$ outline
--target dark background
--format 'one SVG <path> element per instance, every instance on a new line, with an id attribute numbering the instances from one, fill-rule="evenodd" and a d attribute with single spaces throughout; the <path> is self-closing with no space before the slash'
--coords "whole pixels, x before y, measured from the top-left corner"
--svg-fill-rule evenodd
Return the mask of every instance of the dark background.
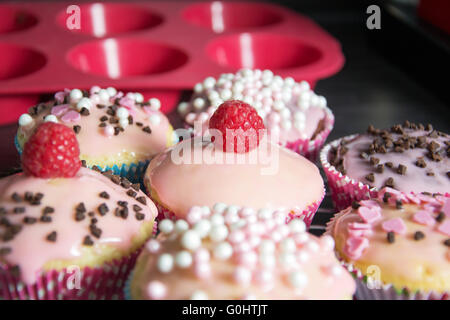
<path id="1" fill-rule="evenodd" d="M 418 20 L 413 7 L 403 5 L 399 7 L 412 24 L 406 28 L 405 22 L 392 15 L 386 6 L 390 1 L 302 0 L 274 1 L 288 7 L 312 18 L 341 42 L 346 61 L 344 68 L 335 76 L 321 81 L 317 84 L 316 91 L 327 98 L 329 106 L 334 112 L 336 119 L 335 127 L 330 136 L 329 140 L 365 130 L 370 123 L 378 127 L 389 127 L 407 119 L 414 122 L 431 123 L 439 130 L 450 133 L 448 99 L 444 87 L 448 84 L 449 58 L 448 53 L 436 52 L 434 47 L 428 42 L 430 35 L 445 42 L 448 38 L 434 28 Z M 4 175 L 19 167 L 19 158 L 12 142 L 18 125 L 0 126 L 0 174 Z M 367 30 L 366 25 L 366 8 L 371 4 L 379 4 L 381 8 L 381 30 Z"/>

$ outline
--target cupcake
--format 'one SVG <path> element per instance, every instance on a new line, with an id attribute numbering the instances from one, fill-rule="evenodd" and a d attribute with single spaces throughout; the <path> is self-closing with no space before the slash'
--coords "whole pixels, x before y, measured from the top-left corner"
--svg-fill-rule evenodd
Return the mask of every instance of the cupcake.
<path id="1" fill-rule="evenodd" d="M 263 120 L 269 133 L 276 133 L 278 137 L 278 143 L 306 157 L 312 161 L 316 161 L 320 150 L 333 127 L 334 117 L 324 97 L 315 94 L 306 81 L 296 82 L 291 78 L 283 78 L 276 76 L 269 70 L 254 70 L 244 69 L 234 74 L 222 74 L 217 80 L 212 77 L 206 78 L 203 83 L 198 83 L 194 88 L 194 93 L 190 101 L 179 104 L 178 110 L 188 126 L 193 127 L 195 136 L 202 134 L 208 126 L 210 117 L 221 103 L 228 100 L 241 100 L 253 106 Z"/>
<path id="2" fill-rule="evenodd" d="M 77 136 L 81 152 L 80 157 L 88 167 L 97 166 L 104 170 L 110 170 L 135 182 L 139 181 L 147 164 L 152 157 L 172 144 L 173 130 L 166 116 L 159 111 L 160 101 L 154 98 L 144 102 L 141 93 L 131 93 L 125 94 L 113 88 L 103 89 L 94 86 L 88 91 L 82 91 L 78 89 L 66 90 L 55 93 L 54 100 L 30 108 L 28 113 L 22 115 L 19 119 L 19 127 L 16 138 L 16 145 L 20 153 L 25 143 L 39 125 L 44 122 L 54 122 L 61 123 L 73 129 Z"/>
<path id="3" fill-rule="evenodd" d="M 48 122 L 38 127 L 25 145 L 21 161 L 24 172 L 0 179 L 0 299 L 116 299 L 122 297 L 125 282 L 145 241 L 152 235 L 157 209 L 148 197 L 140 190 L 139 185 L 133 185 L 125 178 L 113 175 L 110 171 L 101 173 L 81 166 L 77 141 L 73 130 L 64 125 Z"/>
<path id="4" fill-rule="evenodd" d="M 395 125 L 389 130 L 382 130 L 369 126 L 367 133 L 349 136 L 334 141 L 326 145 L 321 152 L 320 160 L 327 177 L 333 200 L 337 209 L 341 210 L 351 205 L 352 201 L 366 199 L 376 195 L 376 191 L 385 186 L 404 192 L 419 192 L 442 193 L 450 191 L 450 137 L 445 133 L 434 130 L 431 125 L 423 126 L 406 121 L 403 125 Z"/>
<path id="5" fill-rule="evenodd" d="M 340 264 L 333 253 L 334 241 L 328 236 L 320 238 L 307 233 L 305 223 L 297 219 L 285 224 L 285 212 L 262 209 L 257 212 L 253 209 L 217 204 L 212 207 L 192 207 L 186 220 L 181 219 L 174 222 L 168 219 L 162 220 L 159 225 L 160 233 L 158 237 L 149 241 L 141 253 L 126 288 L 125 297 L 131 299 L 195 299 L 229 300 L 244 299 L 258 300 L 289 299 L 351 299 L 355 289 L 355 284 L 351 276 Z"/>
<path id="6" fill-rule="evenodd" d="M 357 288 L 356 298 L 361 299 L 449 299 L 450 281 L 450 194 L 431 196 L 422 194 L 404 193 L 387 187 L 380 190 L 377 198 L 356 202 L 350 207 L 337 214 L 327 227 L 327 233 L 335 239 L 337 256 L 344 261 L 348 270 L 353 273 L 357 281 Z"/>
<path id="7" fill-rule="evenodd" d="M 223 103 L 211 118 L 209 131 L 215 131 L 213 137 L 202 137 L 188 138 L 154 158 L 149 165 L 144 177 L 144 183 L 149 195 L 156 203 L 160 212 L 160 218 L 165 217 L 185 218 L 190 208 L 194 206 L 211 206 L 219 202 L 245 207 L 251 207 L 256 209 L 267 208 L 275 209 L 282 208 L 287 209 L 286 220 L 302 218 L 308 226 L 324 196 L 324 184 L 317 167 L 310 161 L 288 149 L 278 145 L 264 130 L 264 125 L 254 109 L 246 103 L 234 100 Z M 260 128 L 261 134 L 252 136 L 249 132 Z M 244 137 L 250 137 L 247 141 Z"/>

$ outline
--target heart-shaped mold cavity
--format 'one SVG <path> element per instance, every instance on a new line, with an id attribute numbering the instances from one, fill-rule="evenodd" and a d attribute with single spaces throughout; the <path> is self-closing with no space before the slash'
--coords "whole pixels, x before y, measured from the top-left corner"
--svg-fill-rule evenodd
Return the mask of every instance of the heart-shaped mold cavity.
<path id="1" fill-rule="evenodd" d="M 78 27 L 74 18 L 76 11 L 70 10 L 61 12 L 57 17 L 57 21 L 60 26 L 70 31 L 91 35 L 97 37 L 101 37 L 114 35 L 129 32 L 147 29 L 155 27 L 162 23 L 163 19 L 160 15 L 138 6 L 121 3 L 93 3 L 89 4 L 84 4 L 79 6 L 80 17 Z"/>
<path id="2" fill-rule="evenodd" d="M 12 6 L 6 5 L 0 5 L 0 33 L 6 33 L 24 30 L 32 27 L 37 24 L 38 21 L 37 18 L 28 12 L 18 8 Z"/>
<path id="3" fill-rule="evenodd" d="M 70 65 L 79 70 L 85 73 L 103 76 L 115 79 L 136 76 L 140 76 L 157 74 L 174 70 L 184 65 L 188 60 L 188 56 L 180 49 L 164 44 L 146 40 L 128 39 L 104 39 L 106 40 L 93 41 L 81 44 L 72 49 L 67 55 L 67 59 Z"/>
<path id="4" fill-rule="evenodd" d="M 280 22 L 284 19 L 279 13 L 275 12 L 274 7 L 260 3 L 243 3 L 233 2 L 229 3 L 217 1 L 214 2 L 194 4 L 183 11 L 182 16 L 186 21 L 192 24 L 203 27 L 208 28 L 217 33 L 233 30 L 239 30 L 253 28 L 257 28 L 272 25 Z"/>
<path id="5" fill-rule="evenodd" d="M 276 70 L 303 67 L 315 63 L 321 58 L 322 54 L 320 50 L 311 44 L 307 43 L 300 39 L 293 37 L 276 34 L 258 33 L 244 33 L 240 34 L 221 37 L 209 43 L 206 50 L 208 56 L 219 65 L 236 69 L 244 67 Z"/>
<path id="6" fill-rule="evenodd" d="M 0 43 L 0 64 L 0 80 L 6 80 L 27 75 L 32 73 L 40 69 L 45 65 L 47 60 L 45 56 L 39 52 L 29 48 L 6 43 Z"/>

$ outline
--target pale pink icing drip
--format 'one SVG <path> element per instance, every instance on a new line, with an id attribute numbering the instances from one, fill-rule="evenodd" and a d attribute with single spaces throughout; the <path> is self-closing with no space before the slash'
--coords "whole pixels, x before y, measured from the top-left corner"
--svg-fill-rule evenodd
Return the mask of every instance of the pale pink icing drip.
<path id="1" fill-rule="evenodd" d="M 311 204 L 322 199 L 324 191 L 324 185 L 318 169 L 315 165 L 303 157 L 287 149 L 268 142 L 264 139 L 257 148 L 248 154 L 257 154 L 260 148 L 267 148 L 273 151 L 268 159 L 252 164 L 248 162 L 244 164 L 205 164 L 176 164 L 171 159 L 176 149 L 172 148 L 156 157 L 150 164 L 144 177 L 146 185 L 156 193 L 159 200 L 179 217 L 185 217 L 190 207 L 197 205 L 211 206 L 217 202 L 221 202 L 243 206 L 248 206 L 259 209 L 264 207 L 275 208 L 282 207 L 301 212 Z M 178 148 L 185 148 L 191 152 L 200 151 L 213 146 L 209 144 L 194 144 L 192 140 L 186 140 L 178 144 Z M 268 161 L 273 161 L 278 156 L 278 169 L 272 174 L 263 175 L 261 170 L 269 167 Z M 225 156 L 221 149 L 215 148 L 213 153 L 220 158 Z"/>
<path id="2" fill-rule="evenodd" d="M 119 101 L 126 99 L 127 106 L 134 119 L 134 124 L 126 127 L 124 132 L 121 132 L 119 135 L 105 136 L 103 128 L 99 128 L 100 118 L 106 114 L 106 108 L 102 109 L 97 108 L 95 102 L 95 94 L 90 98 L 93 104 L 90 109 L 90 115 L 78 117 L 74 114 L 70 115 L 68 114 L 77 112 L 75 105 L 59 105 L 56 107 L 49 107 L 37 116 L 33 116 L 34 121 L 33 125 L 19 127 L 18 134 L 25 136 L 25 141 L 32 134 L 37 126 L 42 123 L 45 116 L 52 113 L 64 124 L 71 126 L 75 124 L 81 126 L 81 131 L 76 135 L 80 146 L 80 154 L 90 157 L 112 157 L 117 156 L 124 152 L 133 153 L 140 159 L 148 159 L 165 149 L 167 145 L 169 137 L 170 124 L 166 116 L 158 111 L 154 111 L 159 115 L 161 120 L 157 126 L 150 123 L 148 114 L 140 107 L 129 103 L 130 98 L 123 98 Z M 149 135 L 141 129 L 146 126 L 150 126 L 152 131 Z M 144 123 L 142 127 L 136 126 L 136 122 Z M 106 106 L 112 105 L 113 98 Z"/>
<path id="3" fill-rule="evenodd" d="M 422 217 L 417 218 L 417 214 L 422 215 L 424 211 L 433 218 L 434 222 L 437 215 L 450 200 L 450 196 L 439 196 L 435 198 L 428 196 L 401 193 L 390 188 L 383 188 L 379 193 L 378 205 L 381 209 L 381 218 L 373 222 L 366 224 L 360 214 L 361 207 L 355 210 L 350 207 L 340 213 L 332 225 L 331 232 L 337 243 L 342 244 L 339 250 L 350 260 L 376 264 L 383 270 L 388 270 L 392 274 L 409 279 L 420 280 L 427 268 L 431 268 L 434 274 L 445 276 L 448 272 L 450 264 L 449 255 L 449 249 L 442 243 L 450 236 L 445 231 L 450 232 L 450 225 L 448 218 L 441 223 L 431 223 Z M 418 240 L 413 240 L 414 234 L 417 230 L 425 233 L 425 238 Z M 389 243 L 385 235 L 391 231 L 396 234 L 394 243 Z M 356 236 L 353 233 L 355 229 L 370 230 L 370 232 Z M 382 202 L 383 197 L 386 192 L 390 193 L 388 204 Z M 403 209 L 396 209 L 395 204 L 397 199 L 402 201 Z"/>
<path id="4" fill-rule="evenodd" d="M 90 169 L 81 168 L 74 178 L 42 179 L 19 174 L 0 179 L 0 205 L 10 212 L 14 207 L 23 206 L 27 209 L 24 214 L 16 214 L 8 213 L 7 217 L 11 223 L 21 223 L 24 217 L 34 217 L 39 219 L 45 206 L 52 206 L 56 211 L 51 214 L 52 222 L 48 223 L 37 222 L 31 225 L 24 225 L 22 230 L 13 240 L 6 242 L 0 242 L 0 247 L 12 247 L 12 252 L 4 257 L 7 263 L 20 266 L 22 279 L 29 284 L 34 282 L 38 273 L 46 262 L 57 260 L 67 260 L 79 258 L 81 254 L 82 242 L 85 236 L 90 234 L 89 230 L 90 218 L 87 213 L 93 210 L 98 221 L 97 226 L 103 230 L 100 239 L 94 239 L 94 249 L 96 244 L 106 245 L 126 250 L 130 247 L 132 239 L 138 232 L 144 221 L 153 221 L 158 213 L 154 203 L 147 199 L 147 207 L 127 195 L 125 189 L 113 183 L 106 177 Z M 128 201 L 130 209 L 135 204 L 141 206 L 146 219 L 139 221 L 135 218 L 132 209 L 126 220 L 115 216 L 112 210 L 117 207 L 118 200 Z M 11 200 L 11 195 L 15 192 L 22 195 L 27 191 L 43 193 L 42 205 L 34 206 L 24 202 L 16 203 Z M 80 202 L 84 203 L 87 210 L 85 219 L 79 222 L 75 221 L 75 208 Z M 102 203 L 106 203 L 111 210 L 104 216 L 100 216 L 97 208 Z M 46 236 L 53 231 L 57 231 L 57 241 L 53 243 L 46 240 Z M 110 199 L 99 198 L 99 193 L 105 191 L 110 195 Z M 142 190 L 138 196 L 143 196 Z"/>
<path id="5" fill-rule="evenodd" d="M 407 192 L 414 192 L 419 193 L 425 191 L 433 193 L 446 192 L 450 190 L 450 180 L 447 175 L 450 165 L 450 159 L 444 154 L 441 162 L 432 161 L 426 157 L 427 148 L 416 148 L 406 150 L 402 153 L 392 152 L 384 154 L 378 152 L 372 156 L 380 159 L 380 165 L 390 161 L 394 165 L 393 169 L 385 168 L 383 173 L 374 173 L 375 177 L 375 181 L 369 184 L 376 188 L 382 188 L 389 177 L 393 177 L 396 190 Z M 355 180 L 365 183 L 370 183 L 364 178 L 367 174 L 374 171 L 373 167 L 368 160 L 361 159 L 360 153 L 365 152 L 375 137 L 365 134 L 364 133 L 345 145 L 349 149 L 343 157 L 343 164 L 347 176 Z M 405 175 L 401 175 L 395 172 L 396 168 L 400 163 L 408 167 Z M 424 157 L 427 164 L 427 168 L 421 168 L 415 165 L 418 157 Z M 412 132 L 406 131 L 413 136 L 420 136 L 430 132 L 420 131 Z M 439 137 L 434 141 L 445 147 L 444 141 L 449 138 Z M 431 170 L 435 175 L 430 177 L 425 174 Z M 399 135 L 393 134 L 393 137 L 399 137 Z M 430 142 L 429 137 L 426 141 Z"/>
<path id="6" fill-rule="evenodd" d="M 337 261 L 333 253 L 334 241 L 329 237 L 318 238 L 307 233 L 303 222 L 294 220 L 285 226 L 283 217 L 286 213 L 276 212 L 266 215 L 249 208 L 234 208 L 225 206 L 222 210 L 196 207 L 191 208 L 187 218 L 189 229 L 183 232 L 168 229 L 167 224 L 173 226 L 172 222 L 164 220 L 160 223 L 161 235 L 157 239 L 149 242 L 139 258 L 136 277 L 133 281 L 145 299 L 189 299 L 193 292 L 200 290 L 210 299 L 241 299 L 246 296 L 251 296 L 255 299 L 349 299 L 355 290 L 355 285 L 350 275 Z M 210 240 L 218 234 L 212 231 L 201 239 L 200 246 L 190 247 L 193 243 L 185 240 L 188 232 L 197 234 L 200 224 L 212 225 L 227 230 L 227 235 L 220 240 Z M 189 263 L 183 267 L 175 263 L 171 266 L 163 262 L 162 254 L 166 260 L 177 257 L 180 252 L 189 257 Z M 226 256 L 218 255 L 219 248 L 225 244 L 233 251 Z M 218 216 L 222 216 L 224 220 L 218 222 Z"/>

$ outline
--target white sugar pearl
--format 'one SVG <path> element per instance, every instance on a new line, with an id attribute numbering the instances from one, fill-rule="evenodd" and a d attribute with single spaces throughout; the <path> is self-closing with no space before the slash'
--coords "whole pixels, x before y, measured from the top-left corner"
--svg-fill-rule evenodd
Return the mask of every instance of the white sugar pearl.
<path id="1" fill-rule="evenodd" d="M 301 251 L 297 254 L 297 258 L 300 263 L 304 263 L 308 261 L 310 256 L 306 251 L 303 250 Z"/>
<path id="2" fill-rule="evenodd" d="M 144 98 L 142 94 L 137 92 L 135 94 L 135 99 L 136 103 L 142 103 L 144 100 Z M 110 95 L 113 96 L 115 95 Z"/>
<path id="3" fill-rule="evenodd" d="M 279 112 L 281 116 L 281 117 L 285 119 L 289 119 L 291 115 L 291 113 L 289 109 L 288 108 L 284 108 Z"/>
<path id="4" fill-rule="evenodd" d="M 302 233 L 306 231 L 306 225 L 303 220 L 297 219 L 293 219 L 288 223 L 288 227 L 289 227 L 291 233 Z"/>
<path id="5" fill-rule="evenodd" d="M 204 80 L 203 85 L 205 89 L 212 89 L 214 86 L 216 82 L 214 78 L 213 77 L 209 77 Z"/>
<path id="6" fill-rule="evenodd" d="M 286 79 L 285 77 L 284 84 L 286 86 L 291 87 L 295 84 L 295 80 L 291 77 L 287 77 Z"/>
<path id="7" fill-rule="evenodd" d="M 174 260 L 172 256 L 170 254 L 166 253 L 161 255 L 160 255 L 157 261 L 157 267 L 160 272 L 165 273 L 169 273 L 173 268 Z"/>
<path id="8" fill-rule="evenodd" d="M 160 247 L 160 243 L 156 240 L 154 239 L 152 239 L 148 241 L 146 245 L 147 250 L 151 253 L 155 253 L 159 251 Z"/>
<path id="9" fill-rule="evenodd" d="M 213 251 L 214 257 L 220 260 L 226 260 L 231 257 L 232 253 L 233 253 L 233 249 L 230 243 L 226 242 L 221 242 L 215 247 Z"/>
<path id="10" fill-rule="evenodd" d="M 154 281 L 150 282 L 147 288 L 147 292 L 151 300 L 158 300 L 163 298 L 166 296 L 167 292 L 166 286 L 161 282 L 159 281 Z"/>
<path id="11" fill-rule="evenodd" d="M 197 232 L 193 230 L 187 230 L 183 235 L 181 239 L 181 245 L 185 248 L 189 250 L 194 250 L 200 247 L 201 243 L 201 239 Z"/>
<path id="12" fill-rule="evenodd" d="M 109 101 L 110 97 L 110 96 L 107 90 L 103 89 L 101 89 L 98 94 L 99 97 L 101 101 L 105 102 Z"/>
<path id="13" fill-rule="evenodd" d="M 319 96 L 319 100 L 318 105 L 320 107 L 326 107 L 327 105 L 327 101 L 325 97 L 323 96 Z"/>
<path id="14" fill-rule="evenodd" d="M 98 93 L 101 89 L 99 86 L 92 86 L 90 90 L 90 94 L 94 94 Z"/>
<path id="15" fill-rule="evenodd" d="M 211 101 L 211 106 L 213 106 L 214 107 L 214 111 L 223 103 L 223 100 L 219 98 L 220 99 L 215 99 Z M 212 115 L 215 112 L 210 112 L 212 113 L 207 112 Z"/>
<path id="16" fill-rule="evenodd" d="M 198 290 L 194 291 L 190 298 L 190 300 L 208 300 L 208 296 L 207 293 L 201 290 Z"/>
<path id="17" fill-rule="evenodd" d="M 293 271 L 289 276 L 289 281 L 292 286 L 296 288 L 303 288 L 307 285 L 308 281 L 308 277 L 307 276 L 304 272 L 298 271 Z"/>
<path id="18" fill-rule="evenodd" d="M 214 242 L 220 242 L 226 239 L 228 235 L 228 230 L 226 226 L 222 224 L 220 224 L 212 227 L 209 233 L 209 238 Z"/>
<path id="19" fill-rule="evenodd" d="M 312 252 L 318 252 L 320 248 L 319 243 L 318 245 L 315 241 L 311 241 L 307 244 L 307 248 Z"/>
<path id="20" fill-rule="evenodd" d="M 128 92 L 126 95 L 126 97 L 132 100 L 135 100 L 135 93 L 131 92 Z"/>
<path id="21" fill-rule="evenodd" d="M 159 221 L 158 227 L 161 232 L 165 234 L 167 234 L 171 233 L 174 229 L 174 223 L 169 219 L 163 219 L 160 223 Z"/>
<path id="22" fill-rule="evenodd" d="M 304 81 L 301 81 L 300 84 L 299 83 L 301 89 L 304 90 L 310 90 L 310 86 L 308 82 Z"/>
<path id="23" fill-rule="evenodd" d="M 248 104 L 251 105 L 253 104 L 253 98 L 250 96 L 244 96 L 243 101 Z"/>
<path id="24" fill-rule="evenodd" d="M 189 225 L 185 220 L 181 219 L 180 219 L 175 222 L 175 230 L 177 233 L 181 233 L 189 229 Z"/>
<path id="25" fill-rule="evenodd" d="M 244 98 L 242 94 L 237 92 L 233 92 L 233 94 L 232 99 L 237 100 L 243 100 L 243 98 Z"/>
<path id="26" fill-rule="evenodd" d="M 271 79 L 273 76 L 273 72 L 270 70 L 265 70 L 262 72 L 262 76 L 263 78 L 267 78 Z"/>
<path id="27" fill-rule="evenodd" d="M 225 223 L 225 219 L 224 218 L 221 214 L 217 213 L 216 213 L 212 215 L 210 219 L 212 226 L 224 225 L 223 224 Z"/>
<path id="28" fill-rule="evenodd" d="M 92 103 L 90 99 L 85 97 L 83 97 L 77 104 L 77 110 L 80 111 L 84 108 L 88 109 L 89 111 L 92 106 Z"/>
<path id="29" fill-rule="evenodd" d="M 128 118 L 129 114 L 128 110 L 124 107 L 120 107 L 118 108 L 116 113 L 117 117 L 122 118 Z"/>
<path id="30" fill-rule="evenodd" d="M 275 245 L 273 241 L 266 239 L 262 241 L 259 247 L 259 251 L 262 253 L 267 254 L 273 253 L 275 250 Z"/>
<path id="31" fill-rule="evenodd" d="M 284 252 L 280 254 L 278 259 L 280 264 L 281 265 L 286 268 L 287 267 L 294 267 L 296 264 L 296 259 L 295 255 L 291 253 Z"/>
<path id="32" fill-rule="evenodd" d="M 334 239 L 330 236 L 329 235 L 325 235 L 320 238 L 322 246 L 326 249 L 328 250 L 332 250 L 334 248 L 335 244 L 335 243 Z"/>
<path id="33" fill-rule="evenodd" d="M 156 125 L 160 124 L 161 120 L 161 117 L 157 114 L 153 114 L 149 116 L 149 120 L 152 125 Z"/>
<path id="34" fill-rule="evenodd" d="M 194 92 L 196 93 L 200 93 L 203 89 L 203 85 L 201 83 L 197 83 L 194 87 Z"/>
<path id="35" fill-rule="evenodd" d="M 159 110 L 161 107 L 161 103 L 159 99 L 155 98 L 150 98 L 152 99 L 149 99 L 150 106 L 155 110 Z"/>
<path id="36" fill-rule="evenodd" d="M 241 93 L 244 89 L 244 85 L 243 83 L 239 81 L 240 82 L 235 82 L 232 88 L 232 91 L 236 93 Z"/>
<path id="37" fill-rule="evenodd" d="M 259 257 L 259 262 L 263 268 L 267 268 L 268 269 L 273 268 L 276 264 L 276 260 L 274 255 L 272 254 L 261 254 Z"/>
<path id="38" fill-rule="evenodd" d="M 221 91 L 220 95 L 221 99 L 226 100 L 230 99 L 232 96 L 232 91 L 229 89 L 225 89 Z"/>
<path id="39" fill-rule="evenodd" d="M 117 90 L 113 87 L 108 87 L 106 90 L 109 96 L 112 97 L 116 95 L 117 94 Z"/>
<path id="40" fill-rule="evenodd" d="M 310 101 L 312 97 L 312 93 L 309 91 L 306 91 L 302 92 L 299 96 L 300 101 L 306 101 L 306 100 Z"/>
<path id="41" fill-rule="evenodd" d="M 285 104 L 282 101 L 278 100 L 274 102 L 273 107 L 274 109 L 278 111 L 284 108 L 285 108 Z"/>
<path id="42" fill-rule="evenodd" d="M 193 259 L 191 253 L 183 250 L 183 251 L 178 252 L 175 257 L 175 264 L 180 268 L 185 268 L 189 267 L 192 263 Z"/>
<path id="43" fill-rule="evenodd" d="M 202 238 L 206 237 L 211 229 L 211 225 L 210 221 L 206 220 L 207 219 L 202 219 L 195 224 L 193 228 L 201 238 Z"/>
<path id="44" fill-rule="evenodd" d="M 293 252 L 296 250 L 296 246 L 295 241 L 291 238 L 286 238 L 281 241 L 280 246 L 281 250 L 287 252 Z"/>
<path id="45" fill-rule="evenodd" d="M 122 118 L 119 120 L 119 124 L 124 130 L 129 124 L 129 120 L 126 118 Z"/>
<path id="46" fill-rule="evenodd" d="M 220 96 L 218 92 L 214 90 L 212 91 L 208 94 L 208 99 L 211 101 L 215 100 L 219 98 L 220 98 Z"/>
<path id="47" fill-rule="evenodd" d="M 48 115 L 44 118 L 44 122 L 52 122 L 57 123 L 58 121 L 56 116 L 54 115 L 50 115 L 52 114 Z"/>
<path id="48" fill-rule="evenodd" d="M 222 213 L 227 209 L 227 205 L 223 203 L 216 203 L 213 207 L 214 212 L 222 214 L 220 213 Z"/>
<path id="49" fill-rule="evenodd" d="M 285 120 L 281 122 L 281 127 L 286 130 L 290 130 L 292 127 L 292 122 L 289 120 Z"/>
<path id="50" fill-rule="evenodd" d="M 19 126 L 26 126 L 33 122 L 33 119 L 29 114 L 25 113 L 19 117 L 19 122 L 18 120 Z"/>
<path id="51" fill-rule="evenodd" d="M 193 105 L 196 110 L 198 110 L 202 109 L 205 105 L 205 100 L 202 98 L 196 98 L 195 100 L 194 98 Z"/>
<path id="52" fill-rule="evenodd" d="M 70 93 L 70 101 L 74 103 L 78 102 L 82 97 L 83 99 L 83 94 L 81 90 L 77 89 L 72 89 Z"/>
<path id="53" fill-rule="evenodd" d="M 273 211 L 269 209 L 265 208 L 258 210 L 258 217 L 261 219 L 266 220 L 271 218 L 272 217 Z"/>
<path id="54" fill-rule="evenodd" d="M 183 102 L 179 104 L 178 109 L 179 114 L 183 116 L 188 112 L 189 108 L 189 104 L 187 102 Z"/>

